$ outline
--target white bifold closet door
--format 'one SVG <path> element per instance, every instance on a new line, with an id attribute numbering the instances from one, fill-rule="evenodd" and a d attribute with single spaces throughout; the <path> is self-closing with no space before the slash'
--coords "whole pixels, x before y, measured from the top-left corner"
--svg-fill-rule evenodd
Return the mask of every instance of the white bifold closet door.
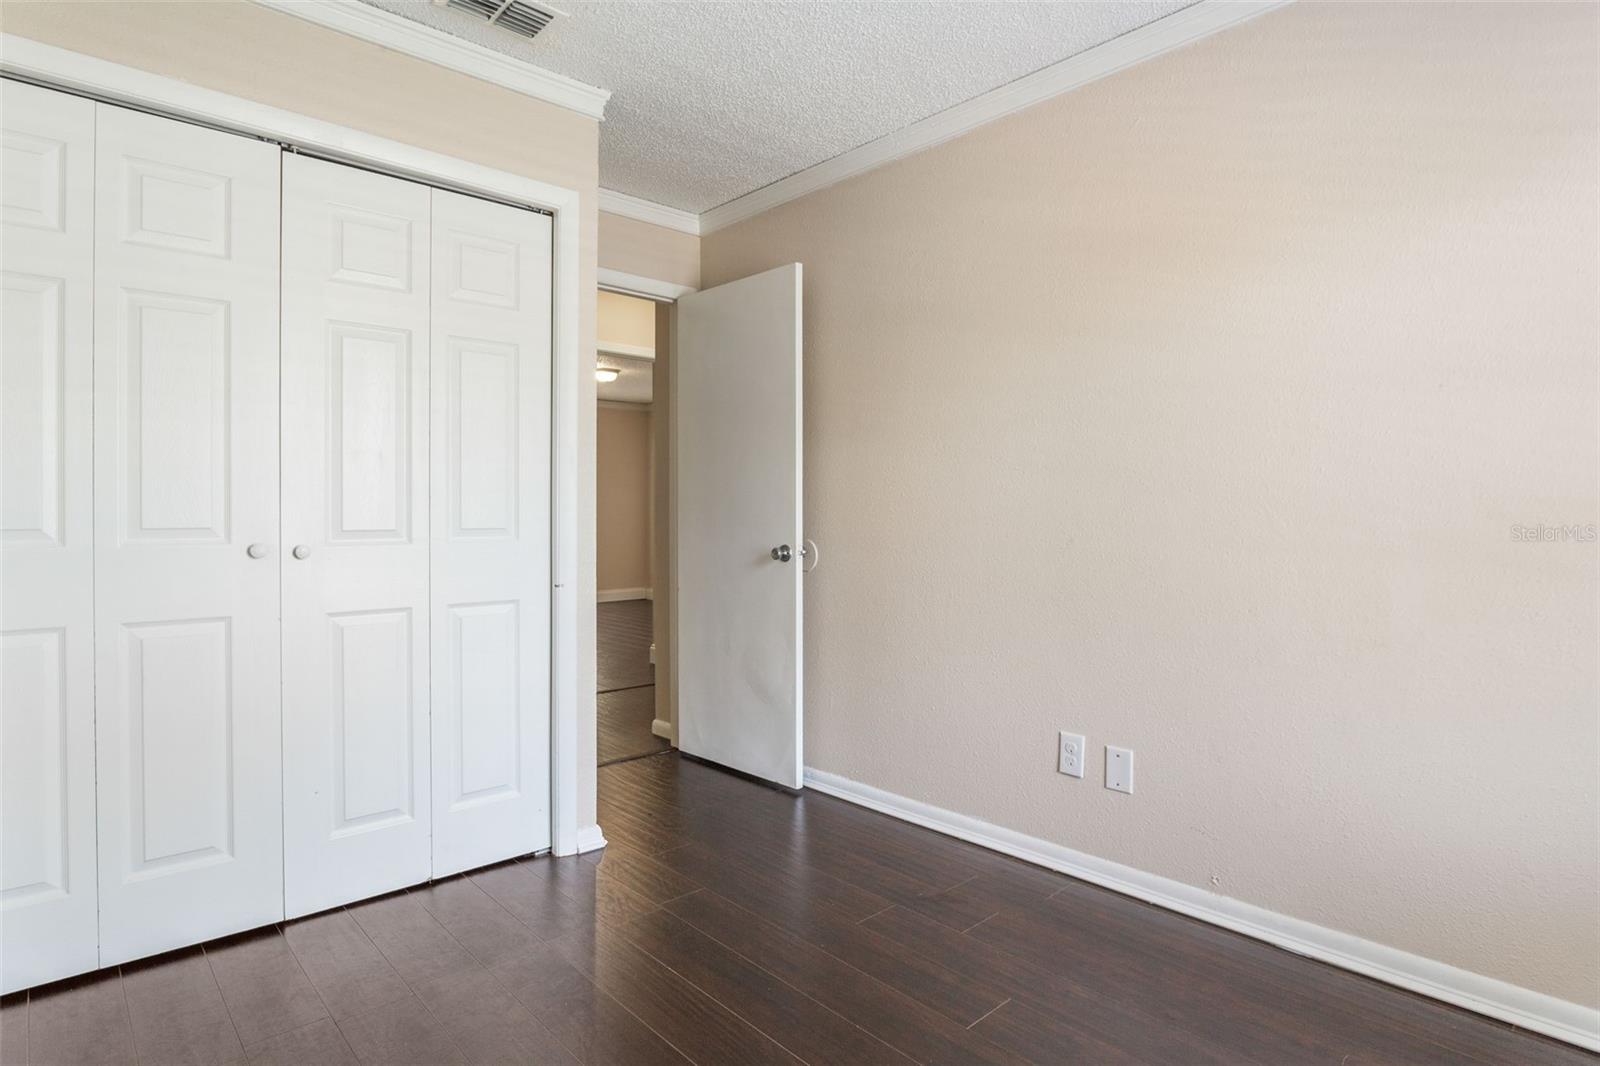
<path id="1" fill-rule="evenodd" d="M 552 224 L 547 216 L 436 189 L 432 191 L 432 452 L 433 874 L 437 877 L 549 847 L 551 338 Z"/>
<path id="2" fill-rule="evenodd" d="M 291 918 L 426 880 L 430 874 L 429 571 L 429 187 L 299 155 L 284 156 L 283 537 L 283 603 L 286 909 Z"/>
<path id="3" fill-rule="evenodd" d="M 287 913 L 296 916 L 549 846 L 550 362 L 551 224 L 545 216 L 293 154 L 284 159 L 284 656 Z"/>
<path id="4" fill-rule="evenodd" d="M 92 404 L 92 276 L 94 241 L 94 103 L 11 81 L 0 82 L 4 166 L 0 239 L 3 244 L 3 337 L 0 341 L 0 718 L 0 993 L 94 968 L 97 962 L 93 673 Z"/>
<path id="5" fill-rule="evenodd" d="M 274 144 L 97 104 L 94 435 L 96 692 L 101 966 L 282 919 L 282 888 L 278 586 L 278 401 L 279 151 Z"/>

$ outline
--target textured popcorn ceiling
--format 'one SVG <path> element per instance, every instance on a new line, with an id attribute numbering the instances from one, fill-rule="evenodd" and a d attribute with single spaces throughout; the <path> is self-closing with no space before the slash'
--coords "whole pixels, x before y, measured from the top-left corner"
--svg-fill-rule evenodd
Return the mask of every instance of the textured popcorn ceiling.
<path id="1" fill-rule="evenodd" d="M 1185 7 L 1189 0 L 1096 0 L 1092 2 L 706 2 L 556 1 L 568 14 L 531 42 L 428 0 L 366 0 L 382 8 L 612 92 L 600 138 L 600 178 L 604 187 L 690 211 L 704 211 Z"/>

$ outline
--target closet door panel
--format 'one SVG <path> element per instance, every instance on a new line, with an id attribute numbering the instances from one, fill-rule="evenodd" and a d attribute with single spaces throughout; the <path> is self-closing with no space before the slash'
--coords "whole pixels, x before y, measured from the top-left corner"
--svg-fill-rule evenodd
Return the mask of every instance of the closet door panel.
<path id="1" fill-rule="evenodd" d="M 427 880 L 430 868 L 428 586 L 429 189 L 421 185 L 291 154 L 284 159 L 284 474 L 283 478 L 286 898 L 291 917 Z"/>
<path id="2" fill-rule="evenodd" d="M 98 962 L 94 804 L 92 405 L 94 106 L 89 100 L 5 80 L 0 83 L 0 150 L 3 154 L 0 285 L 0 562 L 0 991 L 7 992 L 95 968 Z"/>
<path id="3" fill-rule="evenodd" d="M 96 661 L 101 964 L 114 963 L 282 919 L 281 791 L 278 626 L 278 271 L 279 150 L 271 144 L 105 105 L 96 105 L 95 454 Z"/>
<path id="4" fill-rule="evenodd" d="M 438 877 L 550 846 L 549 808 L 551 220 L 544 215 L 433 189 L 432 414 L 433 875 Z"/>

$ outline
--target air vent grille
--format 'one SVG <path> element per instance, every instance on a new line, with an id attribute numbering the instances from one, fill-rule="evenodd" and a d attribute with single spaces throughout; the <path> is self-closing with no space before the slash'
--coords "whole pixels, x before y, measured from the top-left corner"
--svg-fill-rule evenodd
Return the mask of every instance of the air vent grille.
<path id="1" fill-rule="evenodd" d="M 470 13 L 485 19 L 490 23 L 528 38 L 533 38 L 564 13 L 552 8 L 522 0 L 447 0 L 447 6 Z"/>

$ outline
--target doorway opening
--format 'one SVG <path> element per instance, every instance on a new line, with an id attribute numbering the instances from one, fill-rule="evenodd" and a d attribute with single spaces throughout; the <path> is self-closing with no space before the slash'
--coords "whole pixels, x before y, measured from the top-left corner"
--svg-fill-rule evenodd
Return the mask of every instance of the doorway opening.
<path id="1" fill-rule="evenodd" d="M 596 502 L 597 761 L 600 766 L 666 752 L 671 749 L 670 726 L 658 710 L 656 592 L 667 584 L 656 551 L 658 471 L 666 464 L 658 462 L 657 433 L 666 403 L 658 404 L 656 304 L 650 300 L 602 290 L 598 295 L 597 333 Z"/>

